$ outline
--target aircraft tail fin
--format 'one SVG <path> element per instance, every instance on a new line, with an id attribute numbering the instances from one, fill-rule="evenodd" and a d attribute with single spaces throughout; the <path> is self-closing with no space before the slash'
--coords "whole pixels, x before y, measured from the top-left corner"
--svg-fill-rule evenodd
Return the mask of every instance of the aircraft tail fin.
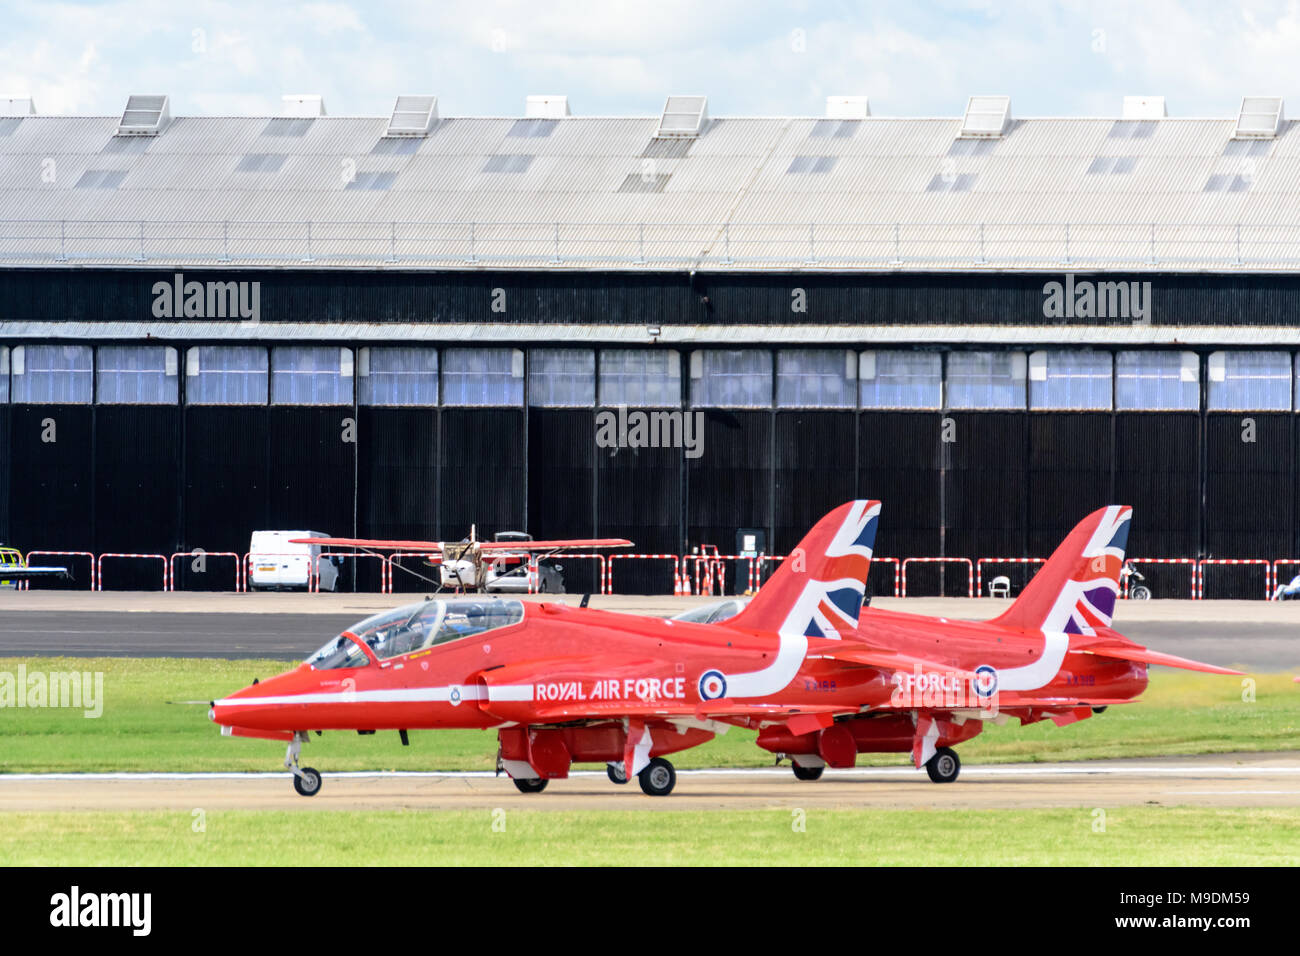
<path id="1" fill-rule="evenodd" d="M 1098 510 L 1082 520 L 1061 543 L 1048 561 L 1032 578 L 1011 607 L 992 622 L 1006 627 L 1091 635 L 1099 628 L 1110 627 L 1117 597 L 1132 513 L 1131 506 L 1112 505 Z"/>
<path id="2" fill-rule="evenodd" d="M 745 608 L 725 624 L 742 628 L 796 633 L 814 637 L 835 637 L 838 631 L 851 632 L 856 629 L 863 600 L 880 511 L 879 500 L 855 500 L 841 505 L 822 518 L 787 557 Z"/>

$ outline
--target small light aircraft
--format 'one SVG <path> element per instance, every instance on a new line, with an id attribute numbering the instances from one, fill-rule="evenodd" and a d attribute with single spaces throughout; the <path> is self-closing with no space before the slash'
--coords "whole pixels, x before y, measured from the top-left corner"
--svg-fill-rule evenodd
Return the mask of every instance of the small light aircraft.
<path id="1" fill-rule="evenodd" d="M 398 731 L 405 743 L 409 729 L 492 728 L 499 733 L 499 764 L 522 793 L 540 792 L 577 762 L 606 763 L 610 781 L 624 784 L 635 776 L 646 795 L 668 795 L 677 777 L 666 755 L 699 745 L 734 725 L 758 729 L 758 746 L 791 758 L 796 778 L 816 780 L 825 766 L 850 767 L 863 752 L 908 752 L 936 783 L 956 780 L 961 765 L 953 746 L 980 734 L 986 720 L 1071 723 L 1133 699 L 1146 688 L 1149 663 L 1229 675 L 1235 671 L 1148 650 L 1116 633 L 1111 624 L 1131 513 L 1129 507 L 1105 507 L 1080 522 L 1008 610 L 990 622 L 966 622 L 867 608 L 862 604 L 880 509 L 878 501 L 856 500 L 825 515 L 740 613 L 716 623 L 646 617 L 554 603 L 472 598 L 429 599 L 370 617 L 332 639 L 299 667 L 214 702 L 209 715 L 227 735 L 288 741 L 286 761 L 298 793 L 309 796 L 321 789 L 321 773 L 297 762 L 309 730 Z"/>
<path id="2" fill-rule="evenodd" d="M 402 553 L 423 554 L 439 567 L 440 581 L 435 582 L 400 564 L 395 566 L 428 582 L 459 591 L 472 591 L 485 588 L 512 565 L 528 564 L 530 573 L 536 574 L 537 562 L 561 553 L 632 546 L 628 539 L 574 539 L 535 541 L 530 536 L 517 532 L 500 532 L 492 542 L 477 541 L 476 527 L 472 526 L 469 537 L 459 542 L 445 542 L 322 537 L 291 539 L 289 543 L 348 548 L 378 556 L 384 553 Z"/>

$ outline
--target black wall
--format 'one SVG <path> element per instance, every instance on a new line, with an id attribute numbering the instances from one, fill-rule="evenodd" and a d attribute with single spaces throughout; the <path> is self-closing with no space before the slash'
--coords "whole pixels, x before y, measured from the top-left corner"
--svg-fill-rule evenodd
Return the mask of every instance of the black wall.
<path id="1" fill-rule="evenodd" d="M 422 272 L 327 270 L 184 270 L 185 281 L 259 281 L 261 322 L 346 322 L 409 323 L 490 322 L 495 325 L 535 323 L 592 325 L 754 324 L 763 325 L 903 325 L 932 324 L 1132 326 L 1132 319 L 1044 318 L 1044 283 L 1064 280 L 1064 273 L 1006 274 L 807 274 L 795 275 L 704 273 Z M 71 268 L 0 269 L 0 321 L 49 322 L 158 322 L 162 329 L 188 320 L 154 320 L 154 283 L 174 281 L 175 270 L 83 270 Z M 1300 275 L 1093 274 L 1077 272 L 1078 279 L 1151 283 L 1150 324 L 1300 326 Z M 801 311 L 792 309 L 795 288 L 803 290 Z"/>

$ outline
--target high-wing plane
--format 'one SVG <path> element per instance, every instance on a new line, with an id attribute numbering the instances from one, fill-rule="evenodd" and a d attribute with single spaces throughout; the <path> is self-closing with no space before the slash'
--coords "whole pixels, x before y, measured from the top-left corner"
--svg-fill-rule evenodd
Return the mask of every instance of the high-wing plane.
<path id="1" fill-rule="evenodd" d="M 315 538 L 291 539 L 290 543 L 350 548 L 369 554 L 408 553 L 429 555 L 438 562 L 441 587 L 469 591 L 481 589 L 490 581 L 489 566 L 495 572 L 509 565 L 533 562 L 567 552 L 628 547 L 633 543 L 626 539 L 611 538 L 593 539 L 534 540 L 527 536 L 511 533 L 507 536 L 499 535 L 496 541 L 479 541 L 472 528 L 470 537 L 460 542 L 319 537 Z"/>
<path id="2" fill-rule="evenodd" d="M 908 752 L 936 783 L 954 781 L 961 767 L 954 746 L 977 735 L 988 720 L 1053 721 L 1062 726 L 1131 700 L 1145 690 L 1150 663 L 1230 675 L 1238 672 L 1145 649 L 1110 627 L 1132 509 L 1114 505 L 1081 521 L 1008 610 L 990 622 L 965 622 L 862 607 L 881 503 L 860 499 L 838 507 L 821 519 L 739 614 L 717 623 L 649 617 L 560 604 L 460 597 L 431 599 L 372 616 L 333 638 L 299 667 L 214 702 L 209 715 L 227 735 L 284 740 L 297 792 L 310 796 L 321 789 L 321 773 L 298 765 L 301 747 L 311 730 L 399 731 L 405 742 L 409 729 L 489 728 L 498 730 L 499 764 L 522 792 L 539 792 L 577 763 L 604 763 L 615 784 L 637 777 L 644 793 L 665 796 L 675 787 L 676 773 L 666 756 L 698 745 L 734 725 L 755 728 L 759 747 L 791 758 L 797 778 L 815 780 L 826 767 L 852 767 L 859 752 Z"/>

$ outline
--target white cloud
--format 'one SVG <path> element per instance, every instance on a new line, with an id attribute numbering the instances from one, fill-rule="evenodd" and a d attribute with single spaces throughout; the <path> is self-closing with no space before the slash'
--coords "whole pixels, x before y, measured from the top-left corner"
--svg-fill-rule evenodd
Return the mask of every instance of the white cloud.
<path id="1" fill-rule="evenodd" d="M 15 1 L 8 4 L 8 29 L 0 41 L 0 89 L 32 92 L 42 112 L 116 113 L 131 92 L 169 92 L 175 113 L 231 109 L 250 103 L 278 104 L 281 93 L 307 91 L 325 94 L 331 113 L 384 114 L 398 92 L 436 92 L 444 115 L 520 113 L 527 92 L 567 93 L 579 113 L 654 113 L 668 92 L 703 91 L 716 114 L 820 113 L 828 93 L 866 93 L 879 115 L 957 115 L 971 92 L 1007 92 L 1017 115 L 1114 115 L 1125 93 L 1165 94 L 1175 115 L 1232 115 L 1242 93 L 1288 93 L 1300 39 L 1300 9 L 1295 1 L 1239 8 L 1210 2 L 1099 0 L 944 0 L 926 5 L 873 5 L 673 0 L 592 4 L 577 1 L 463 0 L 434 5 L 412 0 L 279 4 L 241 0 L 201 0 L 184 6 L 160 0 L 111 0 L 105 3 Z M 791 47 L 794 30 L 801 30 L 802 52 Z M 503 52 L 493 52 L 494 37 L 504 41 Z"/>

